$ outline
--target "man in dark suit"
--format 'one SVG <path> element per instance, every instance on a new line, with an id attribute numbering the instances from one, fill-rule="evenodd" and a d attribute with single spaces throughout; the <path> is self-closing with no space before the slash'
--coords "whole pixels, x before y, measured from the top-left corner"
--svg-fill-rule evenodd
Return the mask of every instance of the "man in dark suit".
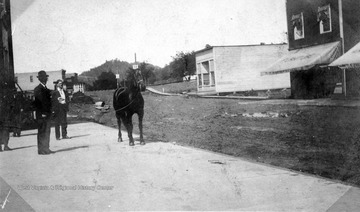
<path id="1" fill-rule="evenodd" d="M 34 105 L 36 109 L 36 117 L 38 128 L 37 143 L 38 141 L 38 154 L 43 155 L 47 155 L 53 153 L 49 148 L 51 124 L 51 91 L 45 86 L 48 80 L 48 76 L 45 71 L 42 70 L 38 72 L 38 79 L 40 83 L 34 90 L 34 94 L 35 98 Z"/>
<path id="2" fill-rule="evenodd" d="M 69 139 L 71 138 L 67 136 L 67 113 L 69 110 L 69 97 L 67 92 L 63 87 L 63 81 L 61 80 L 57 80 L 56 85 L 56 89 L 52 94 L 52 110 L 54 115 L 55 123 L 55 131 L 56 139 L 60 141 L 60 126 L 61 128 L 61 133 L 62 139 Z"/>

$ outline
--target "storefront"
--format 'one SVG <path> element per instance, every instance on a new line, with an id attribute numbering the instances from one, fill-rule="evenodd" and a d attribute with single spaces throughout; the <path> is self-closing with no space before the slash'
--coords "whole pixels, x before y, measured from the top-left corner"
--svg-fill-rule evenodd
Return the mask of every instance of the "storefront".
<path id="1" fill-rule="evenodd" d="M 341 55 L 341 43 L 338 41 L 334 42 L 319 45 L 302 48 L 289 51 L 286 55 L 270 66 L 261 75 L 277 75 L 285 73 L 290 73 L 291 89 L 292 97 L 295 98 L 307 99 L 329 97 L 335 89 L 336 83 L 341 82 L 341 74 L 337 68 L 328 68 L 327 66 Z"/>
<path id="2" fill-rule="evenodd" d="M 344 91 L 345 96 L 350 97 L 359 97 L 360 95 L 360 82 L 359 84 L 360 78 L 360 43 L 356 45 L 348 51 L 343 55 L 334 61 L 328 66 L 333 67 L 338 67 L 342 69 L 345 77 L 346 86 L 344 86 L 345 90 Z"/>

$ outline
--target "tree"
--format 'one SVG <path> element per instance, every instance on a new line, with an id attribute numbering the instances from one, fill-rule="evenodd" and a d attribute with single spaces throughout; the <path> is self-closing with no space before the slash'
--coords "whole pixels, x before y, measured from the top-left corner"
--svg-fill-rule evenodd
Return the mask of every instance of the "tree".
<path id="1" fill-rule="evenodd" d="M 149 83 L 149 79 L 154 78 L 154 73 L 155 67 L 152 65 L 145 62 L 141 62 L 143 63 L 140 63 L 139 68 L 144 79 L 145 84 L 148 85 Z"/>
<path id="2" fill-rule="evenodd" d="M 190 75 L 194 75 L 196 72 L 195 52 L 193 50 L 192 52 L 188 52 L 186 53 L 182 52 L 178 52 L 174 58 L 173 56 L 173 60 L 170 64 L 170 66 L 172 70 L 171 77 L 177 79 L 181 79 L 185 76 Z"/>
<path id="3" fill-rule="evenodd" d="M 97 90 L 103 90 L 116 89 L 117 85 L 117 82 L 115 74 L 110 71 L 106 72 L 102 72 L 98 78 L 94 83 L 94 89 Z"/>
<path id="4" fill-rule="evenodd" d="M 156 77 L 156 81 L 160 81 L 167 80 L 171 77 L 171 74 L 170 65 L 166 65 L 165 67 L 154 71 Z"/>

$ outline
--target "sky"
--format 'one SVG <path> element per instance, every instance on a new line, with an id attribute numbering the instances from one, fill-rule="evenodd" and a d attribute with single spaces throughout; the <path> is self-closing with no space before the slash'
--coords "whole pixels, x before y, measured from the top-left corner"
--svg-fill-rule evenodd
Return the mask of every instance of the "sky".
<path id="1" fill-rule="evenodd" d="M 232 45 L 251 45 L 263 42 L 268 44 L 287 42 L 285 32 L 287 31 L 286 25 L 285 0 L 16 0 L 11 2 L 12 29 L 15 73 L 34 72 L 41 70 L 52 71 L 64 69 L 69 73 L 82 73 L 100 65 L 109 60 L 118 59 L 122 61 L 135 62 L 135 53 L 138 62 L 147 62 L 162 67 L 171 62 L 176 53 L 181 51 L 186 52 L 201 50 L 208 44 L 213 46 Z"/>

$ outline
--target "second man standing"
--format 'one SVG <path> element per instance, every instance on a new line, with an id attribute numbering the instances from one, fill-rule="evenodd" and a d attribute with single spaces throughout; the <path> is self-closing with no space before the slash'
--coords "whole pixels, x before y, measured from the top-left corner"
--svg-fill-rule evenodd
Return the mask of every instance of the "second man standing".
<path id="1" fill-rule="evenodd" d="M 63 85 L 63 81 L 61 80 L 57 80 L 56 84 L 56 88 L 52 95 L 52 109 L 54 117 L 55 125 L 55 131 L 56 139 L 60 141 L 60 126 L 61 128 L 61 133 L 62 139 L 69 139 L 71 138 L 67 136 L 67 113 L 69 110 L 69 97 L 66 90 L 64 90 Z"/>

